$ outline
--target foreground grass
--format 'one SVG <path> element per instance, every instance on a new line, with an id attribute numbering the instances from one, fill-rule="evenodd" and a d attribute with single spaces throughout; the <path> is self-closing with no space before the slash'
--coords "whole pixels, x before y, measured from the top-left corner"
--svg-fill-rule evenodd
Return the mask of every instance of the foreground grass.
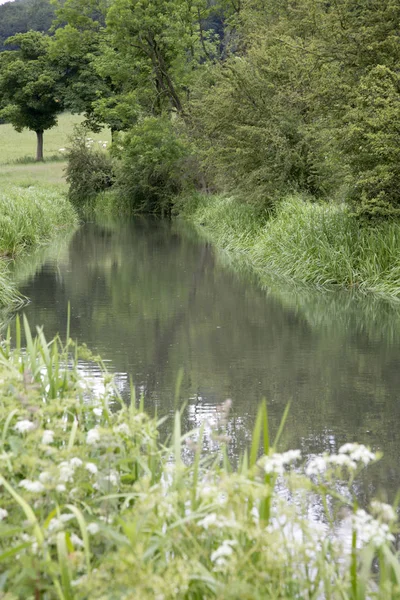
<path id="1" fill-rule="evenodd" d="M 261 405 L 248 455 L 244 456 L 237 472 L 231 472 L 222 441 L 221 450 L 216 456 L 202 456 L 203 429 L 181 435 L 179 411 L 175 415 L 171 443 L 161 444 L 157 421 L 148 417 L 133 399 L 129 407 L 123 405 L 108 375 L 104 376 L 104 390 L 95 397 L 89 382 L 81 377 L 73 345 L 63 346 L 58 338 L 48 343 L 41 330 L 33 340 L 26 324 L 27 349 L 23 352 L 18 322 L 14 351 L 8 336 L 0 350 L 0 419 L 2 471 L 0 477 L 0 594 L 7 600 L 20 598 L 63 599 L 221 599 L 333 599 L 400 598 L 400 565 L 393 546 L 396 515 L 391 507 L 378 502 L 371 505 L 375 516 L 358 509 L 351 487 L 360 469 L 377 458 L 366 447 L 355 445 L 343 446 L 337 455 L 316 456 L 304 463 L 298 450 L 277 454 L 278 439 L 269 444 L 266 404 Z M 218 434 L 222 440 L 229 406 L 221 406 Z M 260 457 L 259 444 L 261 437 L 264 455 Z"/>
<path id="2" fill-rule="evenodd" d="M 400 222 L 390 221 L 369 225 L 361 223 L 350 216 L 345 206 L 314 204 L 296 196 L 285 199 L 274 217 L 256 212 L 253 207 L 231 198 L 198 196 L 186 202 L 180 202 L 178 209 L 186 218 L 202 228 L 205 233 L 220 247 L 246 258 L 261 275 L 265 273 L 275 275 L 282 279 L 292 280 L 319 286 L 337 286 L 357 289 L 400 300 Z"/>

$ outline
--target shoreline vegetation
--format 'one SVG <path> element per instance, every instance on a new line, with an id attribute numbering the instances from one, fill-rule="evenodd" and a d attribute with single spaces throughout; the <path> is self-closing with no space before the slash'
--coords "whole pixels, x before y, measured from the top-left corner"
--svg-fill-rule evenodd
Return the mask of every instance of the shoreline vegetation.
<path id="1" fill-rule="evenodd" d="M 159 427 L 165 419 L 150 418 L 143 409 L 143 398 L 136 402 L 133 388 L 131 405 L 123 404 L 111 376 L 104 372 L 104 389 L 94 392 L 89 380 L 83 376 L 77 360 L 96 360 L 87 350 L 56 338 L 48 343 L 41 329 L 34 337 L 24 319 L 26 350 L 22 349 L 21 325 L 17 318 L 15 340 L 12 347 L 9 332 L 0 347 L 0 408 L 1 454 L 4 467 L 0 476 L 0 588 L 6 600 L 28 597 L 53 599 L 130 598 L 177 600 L 260 598 L 344 598 L 355 599 L 399 597 L 400 573 L 395 551 L 396 514 L 391 506 L 374 500 L 367 511 L 358 507 L 353 485 L 361 470 L 380 458 L 363 445 L 345 444 L 337 453 L 303 458 L 298 450 L 281 451 L 279 443 L 287 409 L 273 443 L 270 439 L 266 403 L 260 405 L 250 448 L 241 459 L 238 470 L 232 472 L 226 452 L 226 423 L 229 417 L 229 403 L 223 403 L 215 433 L 221 448 L 210 456 L 202 454 L 204 428 L 182 434 L 180 411 L 173 416 L 172 435 L 165 443 L 161 441 Z"/>
<path id="2" fill-rule="evenodd" d="M 65 196 L 56 186 L 32 186 L 24 187 L 16 185 L 7 185 L 1 187 L 0 194 L 0 306 L 18 306 L 23 300 L 16 288 L 9 271 L 8 262 L 50 242 L 63 232 L 78 226 L 78 218 L 74 209 Z"/>
<path id="3" fill-rule="evenodd" d="M 273 216 L 231 196 L 195 194 L 191 197 L 179 199 L 175 206 L 175 213 L 194 225 L 199 232 L 221 249 L 229 253 L 239 261 L 244 261 L 255 270 L 262 282 L 272 278 L 283 282 L 311 286 L 317 289 L 352 289 L 396 302 L 400 301 L 400 223 L 393 219 L 370 224 L 354 218 L 346 205 L 313 202 L 299 195 L 289 196 L 282 200 Z"/>

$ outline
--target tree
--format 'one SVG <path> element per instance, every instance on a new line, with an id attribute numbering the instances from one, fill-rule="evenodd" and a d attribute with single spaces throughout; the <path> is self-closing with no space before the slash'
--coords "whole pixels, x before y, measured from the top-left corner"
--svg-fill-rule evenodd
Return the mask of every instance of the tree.
<path id="1" fill-rule="evenodd" d="M 17 50 L 7 51 L 0 54 L 0 94 L 2 105 L 0 116 L 12 124 L 17 131 L 21 131 L 26 128 L 35 132 L 37 137 L 37 144 L 36 161 L 43 161 L 43 133 L 57 124 L 57 116 L 63 109 L 63 103 L 61 97 L 60 76 L 49 60 L 48 53 L 50 38 L 43 34 L 32 31 L 24 34 L 18 34 L 8 39 L 6 43 L 17 47 Z"/>

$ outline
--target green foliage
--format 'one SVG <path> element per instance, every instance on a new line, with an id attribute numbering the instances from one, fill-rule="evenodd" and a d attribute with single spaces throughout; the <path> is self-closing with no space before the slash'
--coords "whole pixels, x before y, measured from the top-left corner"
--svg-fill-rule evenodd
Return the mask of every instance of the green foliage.
<path id="1" fill-rule="evenodd" d="M 196 204 L 181 204 L 183 214 L 203 229 L 216 244 L 233 253 L 246 257 L 250 264 L 260 273 L 266 272 L 279 278 L 321 286 L 355 287 L 365 292 L 371 292 L 396 300 L 400 299 L 400 224 L 391 221 L 370 225 L 360 223 L 345 205 L 316 204 L 298 197 L 289 197 L 282 202 L 275 215 L 267 220 L 256 214 L 251 206 L 243 206 L 235 198 L 205 197 L 202 202 L 198 200 Z"/>
<path id="2" fill-rule="evenodd" d="M 15 186 L 5 186 L 0 192 L 0 254 L 14 256 L 22 251 L 47 243 L 54 236 L 66 229 L 77 225 L 77 217 L 74 210 L 64 196 L 58 192 L 50 189 L 33 187 L 23 188 Z"/>
<path id="3" fill-rule="evenodd" d="M 114 150 L 118 159 L 116 170 L 116 187 L 124 202 L 132 212 L 169 213 L 173 198 L 181 192 L 184 186 L 189 187 L 194 176 L 188 172 L 188 148 L 181 137 L 177 135 L 173 122 L 168 118 L 146 117 L 115 142 Z"/>
<path id="4" fill-rule="evenodd" d="M 356 214 L 370 216 L 387 216 L 400 214 L 400 198 L 399 194 L 400 182 L 400 81 L 398 74 L 383 66 L 377 66 L 362 78 L 354 96 L 353 105 L 348 109 L 343 130 L 343 147 L 348 157 L 354 178 L 354 186 L 351 196 Z"/>
<path id="5" fill-rule="evenodd" d="M 25 33 L 31 30 L 45 32 L 49 31 L 54 17 L 54 5 L 48 0 L 16 0 L 13 2 L 8 2 L 0 6 L 0 51 L 8 49 L 3 45 L 6 39 L 18 33 Z"/>
<path id="6" fill-rule="evenodd" d="M 36 132 L 38 140 L 37 160 L 43 160 L 43 132 L 57 124 L 57 114 L 63 110 L 63 105 L 59 87 L 59 75 L 50 63 L 48 58 L 49 38 L 39 32 L 30 32 L 25 34 L 18 34 L 8 39 L 7 43 L 16 45 L 18 50 L 3 52 L 0 56 L 0 92 L 2 109 L 0 115 L 14 126 L 18 132 L 26 128 Z"/>
<path id="7" fill-rule="evenodd" d="M 66 157 L 68 161 L 66 172 L 66 179 L 69 185 L 68 196 L 72 203 L 76 206 L 80 206 L 89 205 L 99 193 L 111 187 L 114 177 L 112 159 L 105 149 L 107 142 L 101 142 L 96 144 L 93 139 L 88 136 L 89 130 L 85 125 L 75 127 L 75 132 L 71 139 L 71 144 L 66 153 Z"/>
<path id="8" fill-rule="evenodd" d="M 364 465 L 379 458 L 364 447 L 356 444 L 341 448 L 338 455 L 324 455 L 300 465 L 300 451 L 278 453 L 279 433 L 273 443 L 269 440 L 267 407 L 261 404 L 255 426 L 249 460 L 245 455 L 236 473 L 230 469 L 222 443 L 219 455 L 203 456 L 204 428 L 182 435 L 179 411 L 175 416 L 171 444 L 162 445 L 157 421 L 148 417 L 133 399 L 130 407 L 123 405 L 110 376 L 104 375 L 104 389 L 95 395 L 89 382 L 82 379 L 76 357 L 71 361 L 72 341 L 64 346 L 58 337 L 48 343 L 40 329 L 34 338 L 25 320 L 26 351 L 21 349 L 21 327 L 17 320 L 14 351 L 8 335 L 0 350 L 0 440 L 5 468 L 0 476 L 0 559 L 2 574 L 0 589 L 5 597 L 89 598 L 141 598 L 151 600 L 162 595 L 166 600 L 212 598 L 305 598 L 317 593 L 333 598 L 350 597 L 356 587 L 358 599 L 399 597 L 399 565 L 393 546 L 394 512 L 390 505 L 371 504 L 373 515 L 359 510 L 351 492 L 354 481 Z M 221 405 L 220 438 L 228 415 L 229 405 Z M 349 514 L 338 535 L 339 517 L 345 507 Z M 379 561 L 380 577 L 373 575 L 372 559 Z M 282 486 L 297 501 L 291 502 L 282 497 Z M 318 522 L 309 516 L 316 512 L 322 519 Z M 84 349 L 85 360 L 94 358 Z"/>

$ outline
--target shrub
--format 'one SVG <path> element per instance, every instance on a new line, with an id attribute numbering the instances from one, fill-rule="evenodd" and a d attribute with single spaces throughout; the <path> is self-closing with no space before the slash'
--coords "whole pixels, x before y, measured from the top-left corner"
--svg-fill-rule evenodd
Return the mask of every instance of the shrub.
<path id="1" fill-rule="evenodd" d="M 83 125 L 75 126 L 74 134 L 71 139 L 71 145 L 66 153 L 68 164 L 66 170 L 66 179 L 69 185 L 68 197 L 75 206 L 82 206 L 90 204 L 100 192 L 104 191 L 112 186 L 114 179 L 113 165 L 111 157 L 101 145 L 95 143 L 88 135 L 88 128 Z"/>
<path id="2" fill-rule="evenodd" d="M 170 118 L 164 117 L 146 117 L 125 134 L 116 143 L 115 153 L 118 158 L 118 165 L 116 169 L 116 186 L 124 202 L 132 212 L 139 212 L 165 214 L 170 212 L 173 198 L 180 193 L 184 188 L 193 184 L 192 177 L 188 172 L 187 165 L 189 158 L 188 144 L 178 135 Z"/>
<path id="3" fill-rule="evenodd" d="M 362 78 L 356 92 L 353 105 L 347 112 L 343 134 L 343 148 L 347 155 L 354 178 L 354 184 L 350 199 L 357 214 L 369 217 L 373 216 L 386 217 L 400 214 L 400 79 L 399 75 L 385 66 L 379 65 Z"/>

